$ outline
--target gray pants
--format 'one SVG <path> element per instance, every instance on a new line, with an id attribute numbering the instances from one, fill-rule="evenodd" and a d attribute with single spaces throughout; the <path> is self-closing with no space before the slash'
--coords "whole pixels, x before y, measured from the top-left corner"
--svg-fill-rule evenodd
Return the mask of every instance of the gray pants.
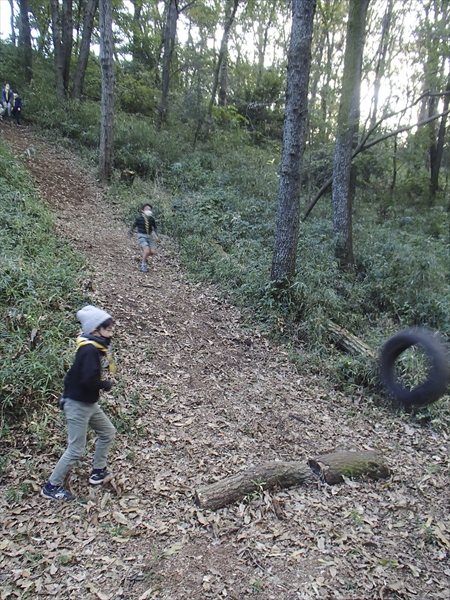
<path id="1" fill-rule="evenodd" d="M 66 476 L 70 469 L 82 456 L 85 450 L 88 426 L 92 428 L 98 435 L 95 449 L 93 469 L 102 469 L 106 467 L 108 450 L 114 439 L 116 430 L 108 418 L 98 404 L 89 404 L 66 398 L 64 407 L 68 428 L 68 447 L 58 462 L 50 478 L 50 484 L 57 486 L 62 485 Z"/>

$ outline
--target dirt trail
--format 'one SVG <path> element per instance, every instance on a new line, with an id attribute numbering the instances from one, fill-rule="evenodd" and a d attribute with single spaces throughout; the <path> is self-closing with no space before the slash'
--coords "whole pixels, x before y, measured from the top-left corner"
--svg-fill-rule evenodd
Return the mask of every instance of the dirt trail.
<path id="1" fill-rule="evenodd" d="M 138 246 L 127 235 L 112 202 L 105 201 L 92 176 L 63 148 L 49 146 L 25 127 L 19 129 L 3 125 L 3 139 L 25 160 L 38 189 L 57 214 L 58 231 L 84 253 L 93 272 L 91 299 L 116 318 L 116 355 L 120 384 L 102 402 L 112 416 L 120 429 L 109 466 L 118 472 L 116 488 L 90 490 L 86 480 L 91 452 L 73 472 L 70 485 L 80 501 L 58 507 L 37 495 L 65 441 L 60 414 L 56 411 L 43 448 L 28 435 L 28 446 L 13 449 L 14 466 L 0 489 L 0 598 L 115 599 L 239 599 L 254 595 L 262 600 L 407 598 L 450 598 L 450 527 L 448 490 L 448 438 L 425 427 L 419 428 L 405 418 L 362 398 L 351 400 L 327 387 L 318 378 L 298 372 L 289 361 L 287 352 L 253 331 L 242 329 L 239 312 L 209 288 L 189 283 L 178 264 L 175 245 L 164 236 L 148 274 L 139 273 Z M 352 482 L 332 487 L 311 484 L 295 489 L 262 494 L 214 513 L 199 510 L 192 499 L 195 488 L 266 460 L 302 460 L 335 449 L 373 449 L 384 455 L 394 474 L 389 480 Z M 7 491 L 26 481 L 36 493 L 13 501 Z M 274 510 L 273 497 L 277 500 L 284 518 Z"/>

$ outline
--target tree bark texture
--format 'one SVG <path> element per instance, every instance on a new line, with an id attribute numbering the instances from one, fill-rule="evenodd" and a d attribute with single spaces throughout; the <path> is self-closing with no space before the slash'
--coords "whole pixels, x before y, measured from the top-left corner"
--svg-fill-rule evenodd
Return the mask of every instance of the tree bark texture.
<path id="1" fill-rule="evenodd" d="M 163 72 L 162 73 L 162 92 L 161 99 L 158 110 L 158 114 L 157 129 L 159 130 L 167 118 L 168 110 L 168 95 L 170 80 L 170 73 L 176 37 L 177 23 L 179 15 L 178 4 L 177 0 L 169 0 L 164 36 Z"/>
<path id="2" fill-rule="evenodd" d="M 278 486 L 282 488 L 298 485 L 314 477 L 307 465 L 299 462 L 281 462 L 273 461 L 252 467 L 225 479 L 196 490 L 196 502 L 200 507 L 215 510 L 239 500 L 245 496 L 261 489 L 272 489 Z"/>
<path id="3" fill-rule="evenodd" d="M 21 50 L 23 61 L 25 78 L 28 83 L 30 83 L 33 77 L 32 60 L 32 55 L 31 32 L 29 18 L 29 11 L 28 0 L 20 0 L 19 4 L 20 10 L 20 25 L 19 46 Z"/>
<path id="4" fill-rule="evenodd" d="M 353 265 L 352 220 L 352 201 L 350 191 L 352 151 L 355 144 L 358 130 L 362 60 L 366 17 L 369 0 L 350 0 L 342 88 L 338 120 L 338 127 L 334 155 L 332 195 L 333 222 L 335 242 L 335 256 L 344 268 Z"/>
<path id="5" fill-rule="evenodd" d="M 324 482 L 330 485 L 342 482 L 344 477 L 351 478 L 357 478 L 365 476 L 375 479 L 381 479 L 389 477 L 390 471 L 382 457 L 371 451 L 358 452 L 352 451 L 343 451 L 323 455 L 316 459 L 310 459 L 307 464 L 318 477 Z"/>
<path id="6" fill-rule="evenodd" d="M 295 274 L 299 223 L 300 201 L 300 169 L 305 147 L 308 107 L 308 89 L 311 60 L 311 46 L 316 0 L 292 0 L 292 25 L 288 58 L 286 104 L 281 165 L 275 238 L 271 272 L 271 281 L 278 281 L 284 278 L 292 278 Z"/>
<path id="7" fill-rule="evenodd" d="M 398 169 L 398 139 L 396 135 L 394 138 L 394 145 L 392 155 L 392 175 L 391 182 L 389 188 L 389 203 L 393 201 L 395 186 L 396 186 Z M 382 213 L 386 216 L 387 207 L 389 205 L 387 201 Z"/>
<path id="8" fill-rule="evenodd" d="M 367 356 L 377 361 L 377 353 L 361 340 L 345 329 L 337 325 L 329 319 L 327 323 L 327 328 L 337 346 L 341 348 L 350 354 L 357 356 Z"/>
<path id="9" fill-rule="evenodd" d="M 61 29 L 61 23 L 59 9 L 59 4 L 58 0 L 50 0 L 52 23 L 52 30 L 54 51 L 55 71 L 55 79 L 57 96 L 60 100 L 64 98 L 65 94 L 64 87 L 64 56 Z"/>
<path id="10" fill-rule="evenodd" d="M 221 68 L 220 81 L 218 96 L 218 104 L 223 107 L 227 106 L 228 86 L 228 58 L 226 55 L 223 60 Z"/>
<path id="11" fill-rule="evenodd" d="M 75 99 L 79 99 L 82 93 L 84 80 L 89 57 L 91 39 L 92 35 L 95 14 L 97 12 L 99 0 L 88 0 L 85 9 L 82 36 L 78 59 L 75 71 L 71 96 Z"/>
<path id="12" fill-rule="evenodd" d="M 113 158 L 114 107 L 114 85 L 113 62 L 112 6 L 112 0 L 101 0 L 99 13 L 100 19 L 100 58 L 102 78 L 101 122 L 99 157 L 99 179 L 102 184 L 108 183 L 112 174 Z"/>
<path id="13" fill-rule="evenodd" d="M 247 495 L 266 489 L 293 487 L 315 479 L 315 475 L 321 478 L 325 483 L 332 484 L 342 482 L 344 477 L 352 478 L 367 476 L 374 479 L 386 478 L 391 474 L 382 457 L 373 452 L 366 451 L 362 452 L 343 451 L 323 455 L 315 459 L 310 459 L 307 464 L 296 462 L 273 461 L 254 466 L 222 480 L 195 490 L 195 500 L 198 506 L 204 509 L 214 510 L 240 500 Z"/>
<path id="14" fill-rule="evenodd" d="M 63 0 L 62 9 L 62 36 L 63 58 L 63 82 L 65 95 L 68 95 L 69 87 L 70 70 L 72 53 L 73 39 L 73 19 L 72 0 Z"/>

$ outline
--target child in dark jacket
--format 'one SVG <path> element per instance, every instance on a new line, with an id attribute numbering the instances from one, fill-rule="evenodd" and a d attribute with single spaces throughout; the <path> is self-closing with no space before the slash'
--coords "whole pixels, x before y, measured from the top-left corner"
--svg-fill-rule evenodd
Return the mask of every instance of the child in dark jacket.
<path id="1" fill-rule="evenodd" d="M 134 230 L 137 229 L 137 239 L 142 252 L 142 262 L 140 270 L 143 272 L 147 272 L 148 268 L 147 262 L 149 257 L 156 255 L 155 243 L 155 239 L 158 240 L 156 223 L 153 216 L 152 207 L 149 203 L 142 206 L 141 214 L 137 216 L 133 225 L 128 232 L 130 236 L 132 235 Z"/>
<path id="2" fill-rule="evenodd" d="M 101 484 L 111 479 L 113 474 L 106 470 L 107 455 L 115 435 L 115 428 L 98 404 L 100 390 L 110 391 L 114 383 L 111 379 L 101 379 L 102 361 L 107 355 L 107 351 L 113 334 L 113 321 L 109 313 L 89 304 L 79 311 L 76 316 L 82 325 L 83 335 L 77 338 L 77 348 L 74 363 L 67 373 L 64 382 L 64 393 L 59 406 L 64 410 L 68 428 L 68 447 L 58 462 L 49 480 L 42 490 L 42 497 L 58 500 L 71 500 L 75 497 L 63 487 L 64 480 L 71 467 L 82 457 L 86 444 L 87 431 L 89 426 L 98 434 L 95 450 L 93 466 L 89 481 L 93 485 Z"/>
<path id="3" fill-rule="evenodd" d="M 20 119 L 22 108 L 22 100 L 20 96 L 18 94 L 17 89 L 13 91 L 12 107 L 11 112 L 14 117 L 15 117 L 16 123 L 16 124 L 20 126 Z"/>

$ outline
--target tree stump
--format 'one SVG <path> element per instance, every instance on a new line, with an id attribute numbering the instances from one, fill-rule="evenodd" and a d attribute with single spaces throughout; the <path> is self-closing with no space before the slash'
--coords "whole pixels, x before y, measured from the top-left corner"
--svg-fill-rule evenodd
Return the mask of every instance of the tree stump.
<path id="1" fill-rule="evenodd" d="M 343 451 L 328 454 L 309 460 L 307 465 L 299 462 L 291 462 L 273 461 L 254 466 L 222 480 L 195 490 L 195 501 L 200 508 L 214 510 L 235 502 L 250 494 L 264 489 L 287 488 L 313 480 L 315 475 L 320 477 L 325 483 L 330 484 L 342 482 L 344 477 L 359 477 L 366 476 L 376 479 L 389 477 L 390 472 L 382 457 L 373 452 L 361 452 Z"/>

